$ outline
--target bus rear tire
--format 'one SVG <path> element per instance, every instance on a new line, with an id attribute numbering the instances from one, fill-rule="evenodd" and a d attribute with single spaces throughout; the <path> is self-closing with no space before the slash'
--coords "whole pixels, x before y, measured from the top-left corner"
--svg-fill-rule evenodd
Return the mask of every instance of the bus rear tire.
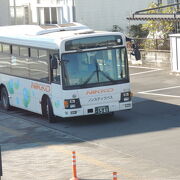
<path id="1" fill-rule="evenodd" d="M 9 98 L 8 92 L 7 91 L 5 87 L 2 87 L 0 97 L 1 95 L 1 100 L 3 109 L 6 110 L 6 111 L 11 109 Z"/>
<path id="2" fill-rule="evenodd" d="M 54 115 L 52 105 L 50 100 L 48 97 L 44 99 L 42 103 L 42 113 L 45 118 L 50 122 L 48 123 L 55 123 L 56 121 L 56 119 Z"/>

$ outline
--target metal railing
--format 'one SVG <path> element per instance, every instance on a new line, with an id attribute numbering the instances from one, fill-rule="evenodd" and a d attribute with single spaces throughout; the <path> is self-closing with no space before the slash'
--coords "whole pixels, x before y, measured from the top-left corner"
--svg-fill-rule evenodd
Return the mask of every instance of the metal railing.
<path id="1" fill-rule="evenodd" d="M 165 50 L 166 51 L 170 51 L 170 40 L 168 39 L 160 39 L 144 38 L 135 38 L 134 40 L 139 49 L 143 50 L 152 51 L 156 51 L 161 50 L 161 51 Z M 131 49 L 131 45 L 129 42 L 127 45 L 128 49 Z"/>

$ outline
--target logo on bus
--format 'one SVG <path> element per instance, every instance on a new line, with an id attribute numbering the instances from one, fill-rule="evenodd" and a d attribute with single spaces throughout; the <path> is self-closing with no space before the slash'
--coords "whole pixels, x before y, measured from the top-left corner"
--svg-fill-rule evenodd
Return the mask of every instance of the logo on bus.
<path id="1" fill-rule="evenodd" d="M 97 97 L 91 98 L 90 97 L 89 102 L 95 102 L 104 101 L 108 101 L 113 99 L 113 96 L 107 96 L 103 97 Z"/>
<path id="2" fill-rule="evenodd" d="M 112 88 L 108 88 L 110 89 L 106 89 L 94 90 L 88 91 L 87 90 L 86 95 L 92 95 L 105 93 L 109 93 L 114 91 L 114 89 Z"/>
<path id="3" fill-rule="evenodd" d="M 31 85 L 31 89 L 32 88 L 36 90 L 44 91 L 45 92 L 50 92 L 50 86 L 46 85 L 44 85 L 37 83 L 32 83 Z"/>

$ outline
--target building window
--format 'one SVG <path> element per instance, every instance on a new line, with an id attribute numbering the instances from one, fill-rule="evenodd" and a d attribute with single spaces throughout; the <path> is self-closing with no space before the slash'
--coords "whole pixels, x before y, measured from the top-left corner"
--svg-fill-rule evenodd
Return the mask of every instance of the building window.
<path id="1" fill-rule="evenodd" d="M 57 9 L 56 7 L 48 8 L 50 7 L 46 7 L 42 8 L 43 7 L 39 8 L 38 9 L 39 19 L 39 23 L 42 24 L 58 24 L 58 19 L 57 15 L 58 17 Z"/>
<path id="2" fill-rule="evenodd" d="M 50 8 L 46 7 L 45 9 L 44 7 L 44 18 L 45 24 L 50 24 Z"/>
<path id="3" fill-rule="evenodd" d="M 57 24 L 57 11 L 55 7 L 53 8 L 51 8 L 51 16 L 52 24 Z"/>

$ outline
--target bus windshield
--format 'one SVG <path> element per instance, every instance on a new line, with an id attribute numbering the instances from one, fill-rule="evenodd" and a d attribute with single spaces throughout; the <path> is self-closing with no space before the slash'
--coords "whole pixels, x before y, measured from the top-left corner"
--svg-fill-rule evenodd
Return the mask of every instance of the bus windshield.
<path id="1" fill-rule="evenodd" d="M 65 89 L 72 88 L 89 87 L 113 84 L 119 83 L 124 80 L 126 81 L 128 80 L 127 59 L 127 53 L 125 48 L 121 48 L 116 48 L 101 50 L 92 51 L 80 52 L 63 54 L 62 57 L 63 70 L 62 68 L 63 76 L 63 85 Z"/>

